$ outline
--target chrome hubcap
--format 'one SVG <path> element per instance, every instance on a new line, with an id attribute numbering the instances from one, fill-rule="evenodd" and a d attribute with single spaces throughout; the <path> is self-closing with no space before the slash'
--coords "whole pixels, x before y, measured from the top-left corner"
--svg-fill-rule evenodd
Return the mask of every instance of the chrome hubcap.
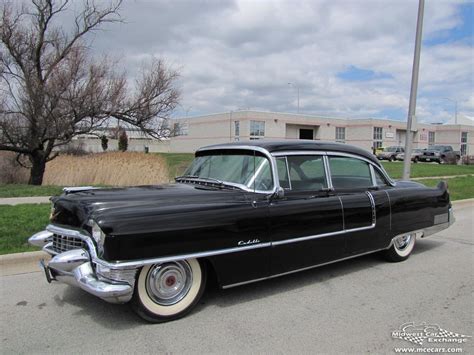
<path id="1" fill-rule="evenodd" d="M 190 265 L 185 261 L 177 261 L 154 266 L 148 273 L 146 281 L 146 289 L 149 296 L 158 304 L 169 306 L 177 303 L 185 297 L 192 285 L 192 273 Z"/>
<path id="2" fill-rule="evenodd" d="M 412 239 L 412 235 L 410 234 L 408 235 L 401 236 L 395 239 L 394 243 L 395 247 L 399 250 L 403 250 L 407 248 L 410 243 Z"/>

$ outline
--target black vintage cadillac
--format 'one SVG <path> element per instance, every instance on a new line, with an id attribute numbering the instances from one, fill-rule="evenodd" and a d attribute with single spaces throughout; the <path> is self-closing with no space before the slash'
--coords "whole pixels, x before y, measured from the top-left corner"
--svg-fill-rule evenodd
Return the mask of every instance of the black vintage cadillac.
<path id="1" fill-rule="evenodd" d="M 365 150 L 345 144 L 309 141 L 251 141 L 210 146 L 198 149 L 194 160 L 183 176 L 177 177 L 175 184 L 124 188 L 71 188 L 52 200 L 51 222 L 45 230 L 32 236 L 29 241 L 53 256 L 48 265 L 42 263 L 48 281 L 56 280 L 76 286 L 111 303 L 130 303 L 136 312 L 148 321 L 161 322 L 176 319 L 188 313 L 202 296 L 208 276 L 213 275 L 221 287 L 226 288 L 275 277 L 378 251 L 394 262 L 408 259 L 416 240 L 446 228 L 454 222 L 447 185 L 443 181 L 435 188 L 429 188 L 415 182 L 405 181 L 394 182 L 386 173 L 375 156 Z"/>

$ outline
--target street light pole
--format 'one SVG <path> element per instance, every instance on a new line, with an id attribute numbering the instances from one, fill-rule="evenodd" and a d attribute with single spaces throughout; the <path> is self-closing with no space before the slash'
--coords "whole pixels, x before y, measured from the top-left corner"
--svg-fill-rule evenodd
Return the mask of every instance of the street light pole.
<path id="1" fill-rule="evenodd" d="M 406 180 L 410 178 L 411 162 L 412 145 L 416 131 L 416 119 L 415 115 L 416 111 L 416 104 L 418 81 L 422 33 L 424 8 L 424 0 L 419 0 L 418 15 L 417 20 L 416 35 L 414 56 L 412 72 L 412 76 L 409 107 L 407 122 L 406 138 L 404 155 L 403 174 L 403 179 Z"/>
<path id="2" fill-rule="evenodd" d="M 458 103 L 458 102 L 459 101 L 448 98 L 445 98 L 443 99 L 448 100 L 454 103 L 455 105 L 455 122 L 454 122 L 456 125 L 458 120 L 457 119 L 458 114 L 457 116 L 458 109 L 457 111 Z"/>

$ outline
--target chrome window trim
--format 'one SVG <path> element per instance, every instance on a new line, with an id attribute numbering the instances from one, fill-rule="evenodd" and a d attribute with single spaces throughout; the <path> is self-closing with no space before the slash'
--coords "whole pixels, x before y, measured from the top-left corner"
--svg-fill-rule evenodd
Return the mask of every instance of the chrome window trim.
<path id="1" fill-rule="evenodd" d="M 275 193 L 277 192 L 280 186 L 279 185 L 278 175 L 277 173 L 275 157 L 266 149 L 261 147 L 248 145 L 235 145 L 229 146 L 225 144 L 221 144 L 219 145 L 209 146 L 198 149 L 196 153 L 208 151 L 219 150 L 245 150 L 256 151 L 261 153 L 268 159 L 271 166 L 272 175 L 273 181 L 273 189 L 265 191 L 259 190 L 255 190 L 246 188 L 245 190 L 249 192 L 262 193 L 262 194 Z"/>
<path id="2" fill-rule="evenodd" d="M 334 190 L 334 187 L 332 181 L 332 177 L 329 163 L 329 159 L 327 155 L 324 155 L 323 159 L 324 163 L 324 167 L 326 176 L 326 180 L 328 187 L 329 190 Z"/>
<path id="3" fill-rule="evenodd" d="M 378 165 L 372 161 L 366 158 L 356 154 L 342 152 L 330 151 L 284 151 L 280 152 L 276 152 L 271 154 L 276 157 L 295 155 L 314 155 L 333 156 L 337 156 L 348 157 L 362 160 L 366 162 L 375 169 L 377 169 L 385 178 L 390 186 L 395 186 L 395 182 L 390 178 L 383 167 Z M 330 178 L 330 170 L 328 163 L 328 171 L 326 172 Z M 333 188 L 331 180 L 331 188 Z"/>
<path id="4" fill-rule="evenodd" d="M 372 164 L 369 164 L 370 173 L 372 182 L 372 186 L 374 187 L 378 186 L 377 183 L 375 175 L 374 169 Z"/>

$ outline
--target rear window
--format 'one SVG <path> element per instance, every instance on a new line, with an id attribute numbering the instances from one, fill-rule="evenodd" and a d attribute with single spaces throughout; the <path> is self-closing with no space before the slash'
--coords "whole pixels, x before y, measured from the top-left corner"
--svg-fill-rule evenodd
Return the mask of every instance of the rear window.
<path id="1" fill-rule="evenodd" d="M 369 164 L 362 160 L 356 158 L 344 157 L 333 157 L 329 157 L 329 163 L 333 187 L 336 189 L 365 188 L 372 186 L 372 179 Z"/>

